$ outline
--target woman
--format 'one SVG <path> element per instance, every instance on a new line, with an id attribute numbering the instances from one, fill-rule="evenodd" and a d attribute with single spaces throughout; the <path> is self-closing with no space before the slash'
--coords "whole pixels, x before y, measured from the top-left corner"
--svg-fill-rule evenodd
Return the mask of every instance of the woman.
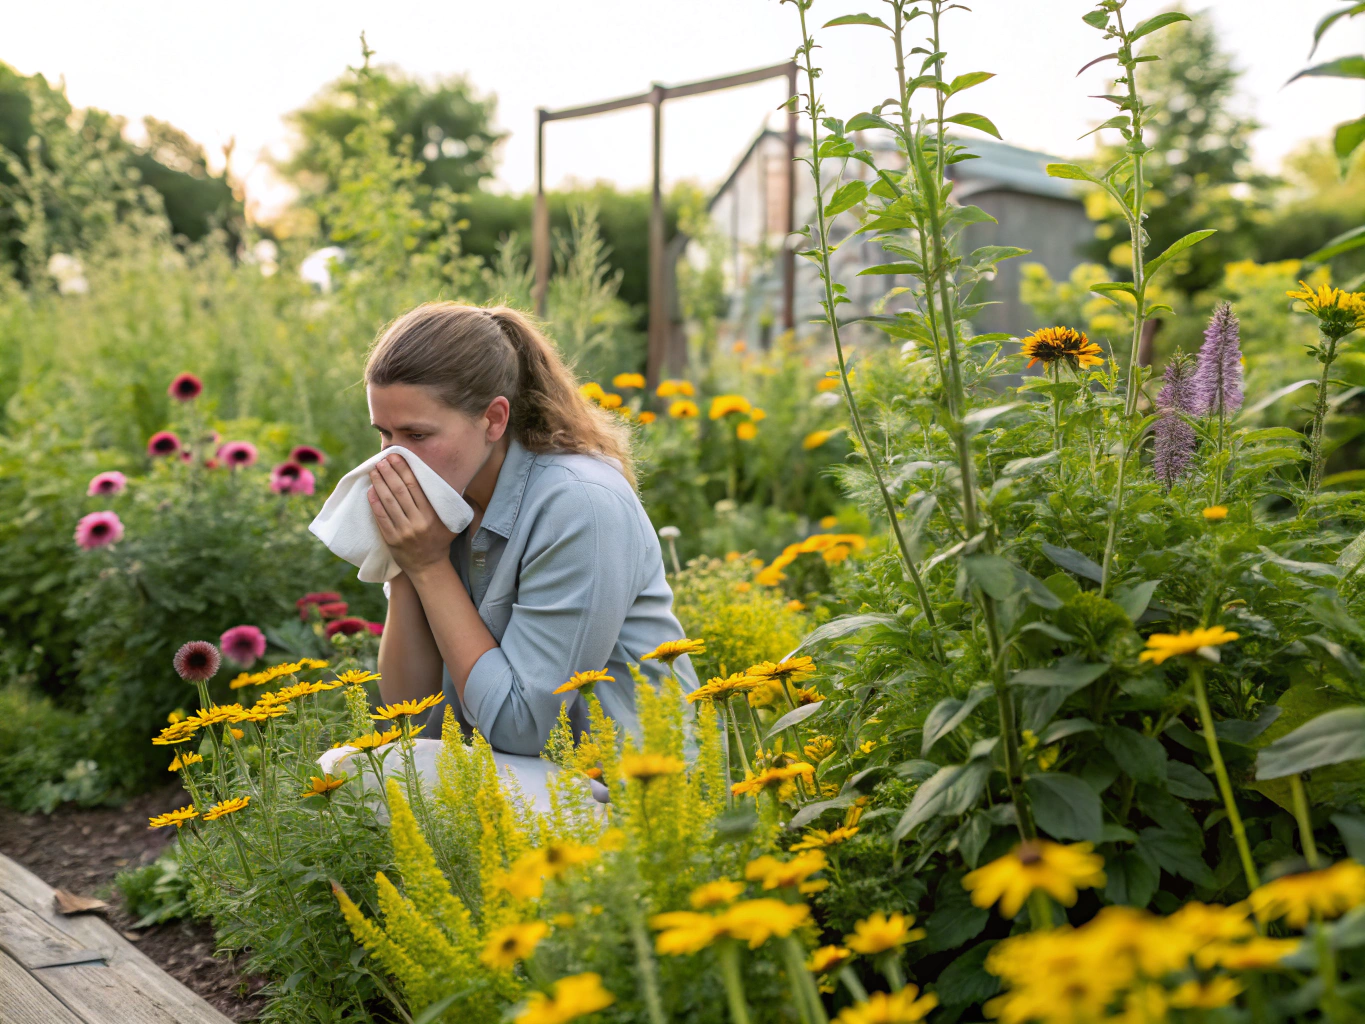
<path id="1" fill-rule="evenodd" d="M 391 702 L 442 692 L 463 726 L 478 729 L 496 750 L 528 756 L 540 753 L 565 699 L 576 736 L 588 726 L 581 693 L 554 694 L 575 672 L 605 669 L 612 678 L 594 687 L 605 712 L 627 731 L 638 732 L 633 682 L 627 666 L 663 642 L 682 638 L 656 535 L 635 492 L 627 429 L 617 416 L 585 401 L 553 345 L 516 310 L 430 302 L 400 317 L 382 333 L 368 357 L 365 374 L 371 419 L 384 447 L 398 444 L 412 451 L 463 496 L 475 513 L 469 528 L 455 536 L 439 520 L 403 458 L 395 454 L 375 465 L 369 498 L 380 532 L 403 572 L 390 581 L 390 602 L 379 653 L 382 697 Z M 685 691 L 696 687 L 693 670 L 684 656 L 675 665 Z M 639 665 L 656 683 L 664 671 L 657 661 Z M 439 724 L 444 703 L 431 716 Z"/>

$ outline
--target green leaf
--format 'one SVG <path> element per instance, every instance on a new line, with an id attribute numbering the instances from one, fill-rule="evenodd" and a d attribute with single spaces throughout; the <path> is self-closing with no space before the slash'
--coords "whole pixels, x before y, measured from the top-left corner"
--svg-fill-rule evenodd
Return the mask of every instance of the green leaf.
<path id="1" fill-rule="evenodd" d="M 1088 685 L 1109 669 L 1108 662 L 1086 663 L 1071 656 L 1060 660 L 1050 667 L 1025 669 L 1013 674 L 1009 680 L 1009 685 L 1056 688 L 1074 691 Z"/>
<path id="2" fill-rule="evenodd" d="M 919 787 L 892 834 L 892 841 L 897 842 L 919 825 L 935 816 L 961 814 L 974 805 L 994 767 L 988 759 L 975 759 L 964 764 L 946 766 Z"/>
<path id="3" fill-rule="evenodd" d="M 1216 233 L 1216 229 L 1204 229 L 1187 234 L 1175 242 L 1157 257 L 1145 265 L 1145 275 L 1148 280 L 1170 259 L 1201 241 Z"/>
<path id="4" fill-rule="evenodd" d="M 1338 20 L 1343 17 L 1356 15 L 1365 11 L 1365 2 L 1358 2 L 1347 8 L 1328 13 L 1319 21 L 1314 30 L 1313 37 L 1313 45 L 1309 55 L 1311 59 L 1324 33 Z"/>
<path id="5" fill-rule="evenodd" d="M 1039 746 L 1048 746 L 1070 736 L 1088 732 L 1098 731 L 1096 725 L 1088 719 L 1083 717 L 1076 717 L 1052 723 L 1038 738 Z"/>
<path id="6" fill-rule="evenodd" d="M 1103 570 L 1099 565 L 1083 554 L 1070 548 L 1060 547 L 1044 542 L 1040 546 L 1043 554 L 1055 564 L 1075 574 L 1098 583 L 1103 583 Z"/>
<path id="7" fill-rule="evenodd" d="M 858 13 L 838 17 L 824 24 L 824 28 L 838 27 L 850 25 L 861 25 L 881 28 L 890 31 L 889 26 L 875 16 L 864 13 Z"/>
<path id="8" fill-rule="evenodd" d="M 984 1002 L 1000 991 L 1000 979 L 985 969 L 985 960 L 998 940 L 990 940 L 978 944 L 959 956 L 940 973 L 935 982 L 934 993 L 947 1008 L 966 1008 L 972 1004 Z"/>
<path id="9" fill-rule="evenodd" d="M 1134 285 L 1128 282 L 1102 282 L 1091 286 L 1091 290 L 1102 295 L 1108 296 L 1112 293 L 1121 293 L 1135 297 L 1136 294 Z"/>
<path id="10" fill-rule="evenodd" d="M 1154 863 L 1135 851 L 1126 851 L 1105 859 L 1105 871 L 1107 878 L 1104 897 L 1111 903 L 1128 905 L 1141 909 L 1146 907 L 1158 889 L 1160 876 L 1159 869 Z"/>
<path id="11" fill-rule="evenodd" d="M 1101 184 L 1098 180 L 1082 168 L 1074 164 L 1066 163 L 1051 163 L 1046 165 L 1046 172 L 1048 176 L 1062 179 L 1086 181 L 1096 184 Z"/>
<path id="12" fill-rule="evenodd" d="M 885 129 L 895 131 L 895 126 L 881 116 L 869 113 L 859 113 L 852 118 L 846 126 L 846 131 L 850 132 L 875 128 Z"/>
<path id="13" fill-rule="evenodd" d="M 1306 261 L 1322 262 L 1342 253 L 1353 250 L 1365 245 L 1365 224 L 1351 229 L 1331 239 L 1326 245 L 1305 257 Z"/>
<path id="14" fill-rule="evenodd" d="M 922 731 L 923 735 L 921 757 L 926 757 L 932 748 L 938 741 L 958 727 L 980 703 L 993 694 L 993 688 L 988 684 L 981 684 L 974 688 L 965 699 L 946 698 L 935 705 L 925 720 Z"/>
<path id="15" fill-rule="evenodd" d="M 968 265 L 978 269 L 986 265 L 993 265 L 1004 260 L 1030 254 L 1031 250 L 1011 246 L 989 245 L 975 249 L 968 257 L 966 261 Z"/>
<path id="16" fill-rule="evenodd" d="M 1274 440 L 1287 440 L 1300 442 L 1304 441 L 1304 434 L 1300 431 L 1285 427 L 1271 427 L 1252 430 L 1239 431 L 1236 436 L 1244 444 L 1251 444 Z"/>
<path id="17" fill-rule="evenodd" d="M 1146 610 L 1157 586 L 1159 581 L 1144 581 L 1119 589 L 1115 591 L 1113 601 L 1123 609 L 1131 621 L 1136 622 Z"/>
<path id="18" fill-rule="evenodd" d="M 1162 828 L 1150 827 L 1142 830 L 1139 835 L 1138 850 L 1147 855 L 1168 872 L 1178 875 L 1207 888 L 1214 888 L 1216 883 L 1213 874 L 1203 859 L 1202 851 L 1192 840 L 1177 832 Z"/>
<path id="19" fill-rule="evenodd" d="M 1334 131 L 1333 144 L 1334 151 L 1342 167 L 1343 177 L 1346 172 L 1349 159 L 1355 150 L 1365 139 L 1365 117 L 1344 123 L 1337 126 Z"/>
<path id="20" fill-rule="evenodd" d="M 1165 750 L 1159 741 L 1136 731 L 1122 726 L 1108 726 L 1103 731 L 1102 737 L 1104 745 L 1121 769 L 1130 777 L 1139 783 L 1156 784 L 1164 783 L 1167 778 L 1167 759 Z"/>
<path id="21" fill-rule="evenodd" d="M 991 425 L 997 419 L 1026 403 L 1017 401 L 996 406 L 974 410 L 966 415 L 963 419 L 963 429 L 968 436 L 972 436 Z"/>
<path id="22" fill-rule="evenodd" d="M 867 197 L 868 189 L 866 182 L 859 180 L 852 180 L 839 187 L 831 197 L 825 209 L 826 215 L 830 217 L 836 216 L 863 201 Z"/>
<path id="23" fill-rule="evenodd" d="M 996 219 L 991 215 L 978 207 L 969 205 L 953 207 L 949 213 L 947 219 L 956 222 L 960 222 L 967 225 L 977 223 L 996 223 Z"/>
<path id="24" fill-rule="evenodd" d="M 1018 591 L 1013 565 L 1001 556 L 992 554 L 981 554 L 966 557 L 964 563 L 968 577 L 988 595 L 998 601 L 1006 600 Z"/>
<path id="25" fill-rule="evenodd" d="M 1041 581 L 1020 567 L 1014 566 L 1014 572 L 1017 583 L 1016 589 L 1024 591 L 1028 600 L 1032 603 L 1048 610 L 1055 610 L 1065 603 Z M 1038 622 L 1032 625 L 1040 629 L 1049 624 Z"/>
<path id="26" fill-rule="evenodd" d="M 1332 815 L 1330 819 L 1338 830 L 1347 848 L 1348 855 L 1358 861 L 1365 862 L 1365 818 L 1358 815 L 1339 813 Z"/>
<path id="27" fill-rule="evenodd" d="M 1256 763 L 1256 780 L 1275 779 L 1312 770 L 1324 766 L 1365 758 L 1365 707 L 1347 707 L 1325 713 L 1276 740 L 1259 752 Z"/>
<path id="28" fill-rule="evenodd" d="M 1081 779 L 1064 773 L 1048 772 L 1029 776 L 1025 781 L 1024 788 L 1036 823 L 1040 829 L 1056 839 L 1071 839 L 1097 842 L 1101 839 L 1103 828 L 1101 805 L 1098 794 Z"/>
<path id="29" fill-rule="evenodd" d="M 918 263 L 908 262 L 896 262 L 868 267 L 858 272 L 856 276 L 877 275 L 903 275 L 922 276 L 922 269 Z"/>
<path id="30" fill-rule="evenodd" d="M 1080 136 L 1078 139 L 1083 139 L 1097 132 L 1108 129 L 1130 127 L 1131 119 L 1124 114 L 1113 117 Z"/>
<path id="31" fill-rule="evenodd" d="M 898 621 L 894 615 L 882 613 L 865 613 L 838 617 L 817 627 L 803 638 L 795 653 L 814 648 L 831 640 L 838 639 L 874 625 L 889 625 Z"/>
<path id="32" fill-rule="evenodd" d="M 1128 43 L 1132 42 L 1164 27 L 1173 23 L 1192 20 L 1189 15 L 1181 12 L 1168 12 L 1157 15 L 1138 25 L 1128 36 Z"/>
<path id="33" fill-rule="evenodd" d="M 945 123 L 956 124 L 982 131 L 998 139 L 1002 138 L 1000 132 L 990 119 L 982 115 L 973 113 L 959 113 L 945 118 Z"/>
<path id="34" fill-rule="evenodd" d="M 1244 408 L 1238 418 L 1249 417 L 1269 407 L 1282 398 L 1305 386 L 1316 385 L 1319 381 L 1310 378 L 1295 382 L 1278 389 L 1248 408 Z M 1365 227 L 1359 230 L 1365 231 Z M 1365 244 L 1363 239 L 1361 244 Z"/>
<path id="35" fill-rule="evenodd" d="M 972 72 L 956 76 L 948 86 L 948 94 L 952 95 L 965 90 L 995 77 L 995 73 L 981 72 Z"/>
<path id="36" fill-rule="evenodd" d="M 1109 13 L 1103 10 L 1097 10 L 1085 14 L 1082 19 L 1085 23 L 1097 29 L 1105 29 L 1108 23 Z"/>
<path id="37" fill-rule="evenodd" d="M 828 810 L 849 807 L 859 796 L 855 789 L 831 798 L 811 803 L 804 806 L 794 815 L 787 825 L 789 829 L 798 829 L 816 820 Z"/>
<path id="38" fill-rule="evenodd" d="M 795 708 L 779 718 L 768 731 L 767 738 L 771 738 L 779 734 L 784 730 L 800 723 L 820 711 L 823 707 L 824 700 L 821 700 Z"/>
<path id="39" fill-rule="evenodd" d="M 1193 766 L 1177 760 L 1169 760 L 1166 765 L 1167 775 L 1167 788 L 1171 794 L 1182 799 L 1212 801 L 1217 799 L 1217 794 L 1206 775 Z"/>
<path id="40" fill-rule="evenodd" d="M 1301 70 L 1288 80 L 1287 84 L 1303 77 L 1365 78 L 1365 56 L 1357 55 L 1344 57 L 1322 64 Z"/>

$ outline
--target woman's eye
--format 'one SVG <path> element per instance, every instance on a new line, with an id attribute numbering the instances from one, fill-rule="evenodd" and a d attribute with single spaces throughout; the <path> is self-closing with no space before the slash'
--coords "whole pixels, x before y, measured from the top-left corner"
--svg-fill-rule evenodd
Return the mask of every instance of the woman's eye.
<path id="1" fill-rule="evenodd" d="M 426 434 L 410 434 L 409 438 L 414 441 L 419 441 L 425 438 Z"/>

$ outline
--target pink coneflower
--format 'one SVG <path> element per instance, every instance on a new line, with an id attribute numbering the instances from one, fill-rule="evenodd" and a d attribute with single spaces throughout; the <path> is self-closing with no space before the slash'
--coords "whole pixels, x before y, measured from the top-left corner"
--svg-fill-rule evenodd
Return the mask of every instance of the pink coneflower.
<path id="1" fill-rule="evenodd" d="M 369 632 L 377 636 L 382 634 L 384 628 L 383 623 L 377 622 L 367 622 L 367 628 Z"/>
<path id="2" fill-rule="evenodd" d="M 179 401 L 186 402 L 196 398 L 203 392 L 203 385 L 200 379 L 193 374 L 186 372 L 176 376 L 168 388 L 168 394 Z"/>
<path id="3" fill-rule="evenodd" d="M 149 440 L 147 447 L 147 451 L 150 456 L 156 457 L 173 455 L 181 449 L 181 441 L 175 433 L 168 431 L 161 431 L 154 434 Z"/>
<path id="4" fill-rule="evenodd" d="M 267 643 L 264 633 L 254 625 L 244 624 L 229 629 L 220 636 L 220 647 L 224 655 L 244 668 L 250 667 L 255 661 L 264 655 Z"/>
<path id="5" fill-rule="evenodd" d="M 242 468 L 249 467 L 257 461 L 258 452 L 255 446 L 245 441 L 229 441 L 218 449 L 217 456 L 223 463 L 233 468 Z"/>
<path id="6" fill-rule="evenodd" d="M 329 622 L 324 626 L 326 635 L 330 637 L 338 633 L 349 635 L 367 630 L 369 625 L 366 620 L 356 617 L 346 617 Z"/>
<path id="7" fill-rule="evenodd" d="M 118 516 L 113 511 L 99 511 L 84 516 L 78 523 L 74 536 L 76 543 L 86 551 L 118 542 L 124 535 L 124 528 Z"/>
<path id="8" fill-rule="evenodd" d="M 348 609 L 348 604 L 343 601 L 333 601 L 335 602 L 319 603 L 318 609 L 323 619 L 338 619 L 346 616 Z"/>
<path id="9" fill-rule="evenodd" d="M 207 641 L 197 640 L 185 643 L 174 655 L 173 664 L 176 672 L 182 679 L 192 682 L 205 682 L 213 677 L 218 671 L 221 665 L 221 656 L 217 648 Z"/>
<path id="10" fill-rule="evenodd" d="M 87 496 L 108 495 L 116 495 L 121 493 L 126 489 L 127 479 L 125 475 L 118 471 L 106 471 L 98 474 L 90 481 L 87 491 Z"/>
<path id="11" fill-rule="evenodd" d="M 315 476 L 296 461 L 288 461 L 273 467 L 269 487 L 276 493 L 313 495 L 315 488 Z"/>
<path id="12" fill-rule="evenodd" d="M 319 449 L 310 445 L 299 445 L 294 448 L 289 456 L 291 460 L 304 465 L 323 465 L 326 461 L 326 455 Z"/>
<path id="13" fill-rule="evenodd" d="M 309 617 L 309 611 L 311 607 L 341 600 L 341 594 L 334 592 L 309 592 L 295 602 L 301 619 L 306 622 Z"/>

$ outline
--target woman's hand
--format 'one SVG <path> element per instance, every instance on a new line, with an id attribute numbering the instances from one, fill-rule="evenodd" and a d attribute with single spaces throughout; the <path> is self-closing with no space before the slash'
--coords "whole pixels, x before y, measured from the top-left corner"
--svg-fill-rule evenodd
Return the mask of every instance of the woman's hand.
<path id="1" fill-rule="evenodd" d="M 400 455 L 394 454 L 380 460 L 370 472 L 371 487 L 368 498 L 381 535 L 401 569 L 411 578 L 434 566 L 449 562 L 449 548 L 455 536 L 443 523 L 432 507 L 407 463 Z"/>

